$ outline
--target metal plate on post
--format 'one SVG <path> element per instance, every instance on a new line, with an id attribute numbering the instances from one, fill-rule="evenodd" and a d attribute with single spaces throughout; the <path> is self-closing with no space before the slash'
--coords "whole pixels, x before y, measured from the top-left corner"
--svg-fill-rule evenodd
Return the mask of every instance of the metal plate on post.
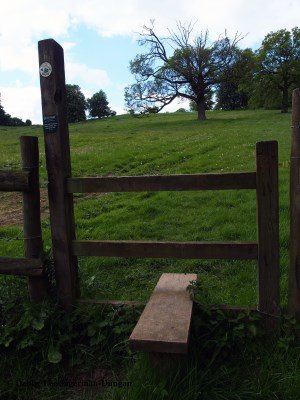
<path id="1" fill-rule="evenodd" d="M 51 115 L 49 116 L 44 116 L 43 119 L 44 134 L 49 133 L 56 133 L 58 129 L 58 119 L 56 115 Z"/>

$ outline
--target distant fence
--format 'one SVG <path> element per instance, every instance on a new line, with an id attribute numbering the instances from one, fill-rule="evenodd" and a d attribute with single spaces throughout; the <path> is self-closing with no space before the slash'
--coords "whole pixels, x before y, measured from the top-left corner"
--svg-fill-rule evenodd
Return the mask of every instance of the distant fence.
<path id="1" fill-rule="evenodd" d="M 39 59 L 41 70 L 40 82 L 41 86 L 46 158 L 49 181 L 49 199 L 53 252 L 55 261 L 59 298 L 62 305 L 67 308 L 78 298 L 80 293 L 78 277 L 77 256 L 98 256 L 160 258 L 230 259 L 246 259 L 257 260 L 258 268 L 258 309 L 265 318 L 267 329 L 275 328 L 279 314 L 279 229 L 278 206 L 278 149 L 277 142 L 261 142 L 256 144 L 256 171 L 243 173 L 209 174 L 154 176 L 143 176 L 72 178 L 70 156 L 69 135 L 66 117 L 66 100 L 63 49 L 53 39 L 39 41 Z M 253 243 L 223 242 L 165 242 L 133 241 L 76 241 L 73 205 L 73 193 L 151 191 L 214 190 L 228 190 L 230 189 L 255 189 L 257 194 L 257 225 L 258 241 Z M 44 74 L 42 69 L 46 64 L 48 73 Z"/>
<path id="2" fill-rule="evenodd" d="M 0 170 L 0 191 L 9 192 L 23 192 L 23 222 L 25 258 L 20 258 L 0 257 L 0 274 L 17 275 L 28 276 L 28 280 L 30 296 L 33 301 L 39 301 L 45 297 L 46 293 L 46 286 L 41 258 L 42 248 L 42 239 L 40 213 L 39 167 L 39 159 L 38 138 L 30 136 L 21 136 L 20 139 L 22 162 L 22 170 Z"/>

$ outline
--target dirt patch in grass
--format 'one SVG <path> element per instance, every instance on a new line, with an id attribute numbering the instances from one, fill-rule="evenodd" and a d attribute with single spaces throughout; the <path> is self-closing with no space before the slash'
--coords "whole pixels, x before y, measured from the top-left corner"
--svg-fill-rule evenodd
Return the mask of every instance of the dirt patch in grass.
<path id="1" fill-rule="evenodd" d="M 23 222 L 22 193 L 15 192 L 7 193 L 0 193 L 0 226 L 10 226 L 14 225 L 18 226 L 22 226 Z M 46 218 L 49 214 L 48 201 L 47 193 L 47 189 L 42 188 L 40 193 L 41 197 L 41 215 L 42 219 Z"/>
<path id="2" fill-rule="evenodd" d="M 22 226 L 23 224 L 22 193 L 14 192 L 0 192 L 0 226 L 4 227 L 7 226 Z M 49 211 L 47 189 L 42 187 L 40 191 L 41 219 L 43 220 L 49 217 Z M 93 194 L 83 194 L 74 196 L 74 202 L 75 204 L 85 199 L 98 197 L 104 195 L 104 193 L 98 194 L 91 193 Z"/>

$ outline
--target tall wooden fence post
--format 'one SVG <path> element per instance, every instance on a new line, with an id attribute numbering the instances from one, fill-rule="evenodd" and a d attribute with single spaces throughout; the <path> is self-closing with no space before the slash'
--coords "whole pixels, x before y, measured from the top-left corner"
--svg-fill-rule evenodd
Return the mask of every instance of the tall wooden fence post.
<path id="1" fill-rule="evenodd" d="M 278 189 L 278 143 L 274 141 L 257 143 L 256 148 L 257 186 L 257 218 L 258 240 L 258 289 L 259 295 L 258 308 L 264 318 L 264 326 L 268 332 L 275 330 L 278 325 L 278 318 L 280 314 L 280 302 L 279 281 L 280 277 L 279 254 L 279 212 Z"/>
<path id="2" fill-rule="evenodd" d="M 40 41 L 38 45 L 39 51 L 39 64 L 43 119 L 46 160 L 48 176 L 48 190 L 53 251 L 59 300 L 60 304 L 65 308 L 70 308 L 75 300 L 79 295 L 78 268 L 76 256 L 72 256 L 71 243 L 75 238 L 75 228 L 73 202 L 73 195 L 66 192 L 66 179 L 71 177 L 71 168 L 69 138 L 67 118 L 64 61 L 63 48 L 52 39 Z"/>
<path id="3" fill-rule="evenodd" d="M 289 313 L 295 316 L 300 321 L 300 88 L 293 90 L 292 113 L 292 126 L 291 149 L 290 178 L 290 265 L 289 282 L 288 305 L 288 309 Z"/>
<path id="4" fill-rule="evenodd" d="M 30 190 L 23 192 L 23 215 L 25 258 L 40 258 L 42 251 L 42 238 L 40 212 L 40 200 L 39 177 L 39 157 L 38 138 L 30 136 L 21 136 L 20 139 L 22 163 L 22 169 L 30 172 L 29 178 Z M 29 291 L 31 300 L 35 302 L 43 300 L 47 294 L 46 277 L 29 277 L 28 279 Z"/>

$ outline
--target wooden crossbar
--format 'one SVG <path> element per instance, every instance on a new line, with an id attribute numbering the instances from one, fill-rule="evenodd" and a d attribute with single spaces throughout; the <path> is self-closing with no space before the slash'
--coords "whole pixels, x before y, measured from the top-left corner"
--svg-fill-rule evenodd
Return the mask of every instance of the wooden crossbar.
<path id="1" fill-rule="evenodd" d="M 42 266 L 42 262 L 40 259 L 26 258 L 18 258 L 0 257 L 0 274 L 14 275 L 33 276 L 42 276 L 43 272 Z"/>
<path id="2" fill-rule="evenodd" d="M 256 172 L 245 172 L 243 173 L 189 174 L 175 175 L 139 176 L 103 177 L 95 177 L 71 178 L 67 179 L 67 193 L 85 193 L 108 192 L 129 192 L 152 191 L 180 191 L 203 190 L 222 190 L 245 189 L 256 189 Z"/>
<path id="3" fill-rule="evenodd" d="M 0 170 L 0 191 L 13 192 L 20 192 L 29 191 L 30 189 L 29 177 L 30 173 L 29 171 L 25 171 L 5 170 Z"/>
<path id="4" fill-rule="evenodd" d="M 192 259 L 257 259 L 258 255 L 258 248 L 257 243 L 237 242 L 167 242 L 145 241 L 91 241 L 77 240 L 72 242 L 72 251 L 74 256 L 98 256 L 117 257 L 140 258 L 169 258 Z"/>

